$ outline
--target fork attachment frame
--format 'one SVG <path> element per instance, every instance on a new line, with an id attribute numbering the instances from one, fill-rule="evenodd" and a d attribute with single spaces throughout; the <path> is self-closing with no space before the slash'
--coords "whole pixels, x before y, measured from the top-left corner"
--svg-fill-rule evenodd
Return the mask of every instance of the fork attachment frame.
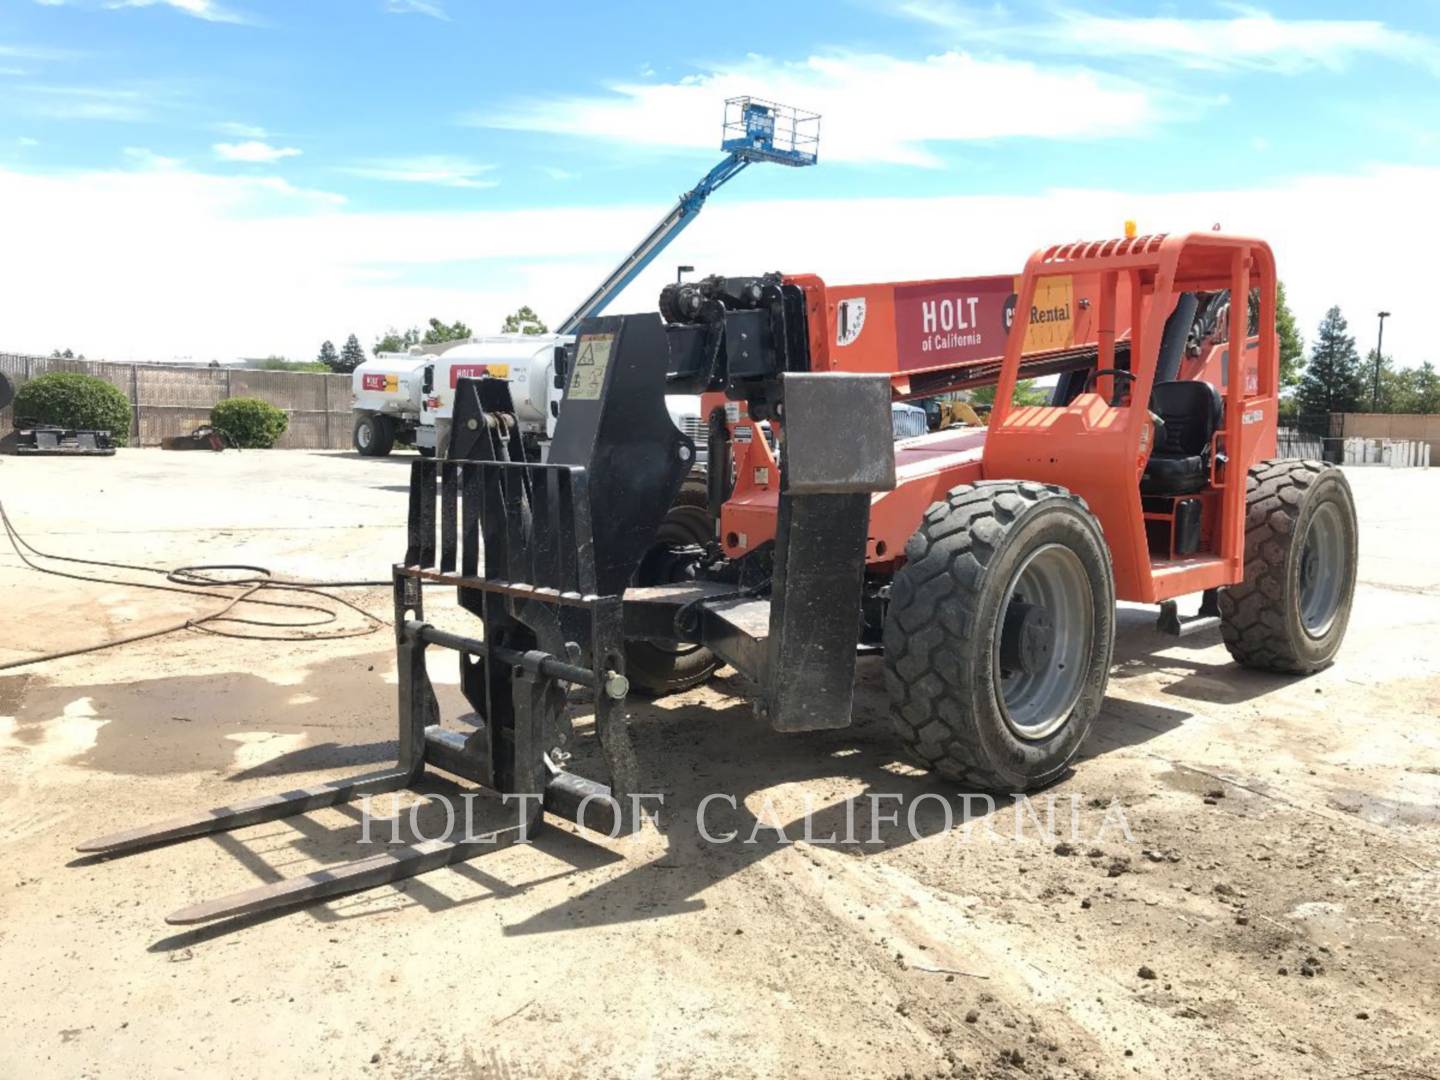
<path id="1" fill-rule="evenodd" d="M 513 827 L 386 848 L 370 856 L 184 908 L 166 921 L 184 924 L 257 914 L 389 883 L 529 839 L 547 812 L 614 835 L 636 826 L 638 767 L 627 729 L 623 594 L 694 458 L 694 443 L 670 424 L 664 401 L 666 354 L 658 320 L 630 327 L 622 319 L 593 319 L 583 327 L 550 463 L 527 462 L 505 381 L 462 378 L 458 387 L 449 461 L 415 461 L 410 478 L 406 554 L 393 571 L 399 721 L 397 762 L 388 769 L 245 801 L 113 834 L 79 845 L 83 853 L 111 856 L 272 820 L 415 786 L 429 769 L 462 778 L 519 803 Z M 572 733 L 566 709 L 570 687 L 586 687 L 594 696 L 594 736 L 610 782 L 600 783 L 565 770 Z M 469 731 L 442 727 L 426 660 L 431 646 L 457 652 Z M 427 584 L 453 585 L 461 609 L 479 620 L 481 633 L 473 638 L 425 622 L 422 586 Z"/>

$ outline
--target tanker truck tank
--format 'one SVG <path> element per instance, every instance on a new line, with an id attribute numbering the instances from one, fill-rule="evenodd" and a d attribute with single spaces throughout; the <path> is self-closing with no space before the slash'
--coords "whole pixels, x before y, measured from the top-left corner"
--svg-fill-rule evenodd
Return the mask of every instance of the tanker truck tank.
<path id="1" fill-rule="evenodd" d="M 414 444 L 421 412 L 422 387 L 425 368 L 430 358 L 420 353 L 383 352 L 358 366 L 352 373 L 352 413 L 354 420 L 352 443 L 356 451 L 364 456 L 383 456 L 389 453 L 395 443 Z"/>

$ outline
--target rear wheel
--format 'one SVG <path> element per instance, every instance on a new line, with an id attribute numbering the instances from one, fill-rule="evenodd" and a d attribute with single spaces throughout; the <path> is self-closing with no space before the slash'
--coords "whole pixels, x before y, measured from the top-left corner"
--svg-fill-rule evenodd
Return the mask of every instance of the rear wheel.
<path id="1" fill-rule="evenodd" d="M 390 453 L 394 442 L 394 429 L 388 418 L 380 414 L 370 413 L 361 413 L 356 417 L 352 434 L 352 443 L 356 451 L 363 456 L 384 456 Z"/>
<path id="2" fill-rule="evenodd" d="M 682 553 L 687 549 L 701 547 L 714 538 L 714 525 L 709 510 L 704 477 L 693 473 L 684 483 L 673 505 L 658 529 L 655 543 L 643 559 L 635 577 L 635 585 L 660 585 L 685 580 L 687 568 L 694 563 Z M 654 696 L 677 693 L 703 683 L 718 668 L 718 660 L 710 649 L 693 643 L 634 639 L 626 642 L 626 673 L 632 686 L 641 692 Z"/>
<path id="3" fill-rule="evenodd" d="M 906 750 L 918 762 L 949 779 L 990 791 L 1019 792 L 1042 786 L 1061 775 L 1078 750 L 1103 701 L 1113 649 L 1115 596 L 1110 556 L 1099 527 L 1083 500 L 1058 486 L 1006 481 L 956 487 L 944 502 L 933 504 L 906 549 L 906 562 L 894 579 L 883 635 L 891 721 Z"/>
<path id="4" fill-rule="evenodd" d="M 1337 467 L 1313 460 L 1269 460 L 1254 466 L 1248 474 L 1244 582 L 1221 591 L 1219 600 L 1225 644 L 1235 660 L 1248 668 L 1305 675 L 1329 665 L 1338 651 L 1347 627 L 1356 579 L 1358 528 L 1353 498 L 1345 476 Z"/>

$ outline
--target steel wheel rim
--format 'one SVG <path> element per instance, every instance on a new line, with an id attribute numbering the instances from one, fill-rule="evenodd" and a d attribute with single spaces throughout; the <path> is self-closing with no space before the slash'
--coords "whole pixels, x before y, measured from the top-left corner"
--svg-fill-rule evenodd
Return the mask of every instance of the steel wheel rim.
<path id="1" fill-rule="evenodd" d="M 1339 610 L 1344 591 L 1346 572 L 1345 545 L 1346 528 L 1338 507 L 1334 502 L 1324 502 L 1317 507 L 1310 520 L 1302 546 L 1298 571 L 1300 620 L 1305 632 L 1312 638 L 1322 638 L 1330 629 Z"/>
<path id="2" fill-rule="evenodd" d="M 1026 558 L 1012 578 L 1000 608 L 1000 624 L 1015 601 L 1042 607 L 1049 613 L 1053 623 L 1053 648 L 1049 662 L 1039 671 L 1006 670 L 1001 660 L 1001 635 L 997 624 L 993 657 L 997 696 L 1005 721 L 1015 736 L 1032 742 L 1049 736 L 1066 724 L 1084 688 L 1094 634 L 1094 598 L 1088 575 L 1078 555 L 1066 545 L 1054 543 L 1039 547 Z"/>
<path id="3" fill-rule="evenodd" d="M 357 441 L 362 448 L 368 448 L 372 440 L 373 431 L 371 423 L 360 423 L 357 433 Z"/>

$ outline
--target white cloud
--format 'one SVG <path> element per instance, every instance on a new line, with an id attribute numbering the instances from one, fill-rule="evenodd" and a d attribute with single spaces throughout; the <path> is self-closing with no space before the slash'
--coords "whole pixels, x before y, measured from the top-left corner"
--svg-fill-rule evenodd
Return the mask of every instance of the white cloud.
<path id="1" fill-rule="evenodd" d="M 21 136 L 16 138 L 17 145 L 28 148 L 38 146 L 40 141 L 32 137 L 25 136 Z"/>
<path id="2" fill-rule="evenodd" d="M 224 161 L 250 163 L 269 164 L 285 158 L 298 156 L 303 152 L 294 147 L 277 147 L 258 140 L 250 140 L 238 143 L 214 143 L 212 148 L 217 158 Z"/>
<path id="3" fill-rule="evenodd" d="M 1228 5 L 1235 14 L 1226 18 L 1111 16 L 1060 7 L 1033 23 L 1010 19 L 1003 11 L 981 10 L 941 0 L 909 0 L 896 7 L 900 13 L 946 29 L 971 46 L 983 44 L 1031 53 L 1039 51 L 1091 57 L 1141 57 L 1167 61 L 1198 70 L 1252 69 L 1288 74 L 1314 69 L 1342 70 L 1359 56 L 1374 56 L 1416 64 L 1440 72 L 1440 47 L 1432 38 L 1392 28 L 1375 19 L 1283 19 L 1258 8 L 1236 4 Z"/>
<path id="4" fill-rule="evenodd" d="M 33 114 L 53 119 L 128 122 L 144 121 L 150 117 L 152 100 L 151 96 L 136 89 L 109 87 L 33 84 L 20 87 L 27 103 L 24 107 Z"/>
<path id="5" fill-rule="evenodd" d="M 418 14 L 444 21 L 449 21 L 449 17 L 441 4 L 430 0 L 386 0 L 385 10 L 390 13 L 399 14 Z"/>
<path id="6" fill-rule="evenodd" d="M 347 167 L 343 171 L 355 176 L 386 181 L 427 184 L 457 188 L 482 189 L 498 186 L 499 181 L 485 176 L 495 169 L 494 165 L 474 162 L 463 158 L 440 155 L 429 155 L 404 158 L 375 159 Z"/>
<path id="7" fill-rule="evenodd" d="M 252 21 L 248 16 L 221 6 L 213 0 L 111 0 L 106 6 L 113 9 L 126 8 L 146 8 L 157 5 L 168 6 L 184 13 L 206 21 L 221 23 L 244 24 Z"/>
<path id="8" fill-rule="evenodd" d="M 177 167 L 182 163 L 181 159 L 161 155 L 156 153 L 148 148 L 140 147 L 125 147 L 122 152 L 125 157 L 141 168 L 150 169 L 168 169 Z"/>
<path id="9" fill-rule="evenodd" d="M 217 358 L 278 353 L 305 358 L 324 340 L 354 332 L 366 343 L 387 326 L 420 324 L 431 315 L 497 328 L 505 313 L 526 302 L 553 322 L 564 315 L 655 222 L 657 204 L 499 211 L 367 213 L 346 210 L 338 196 L 299 189 L 279 178 L 216 176 L 175 167 L 41 176 L 0 169 L 0 205 L 26 207 L 6 228 L 11 260 L 0 260 L 0 294 L 8 298 L 1 349 L 49 351 L 59 339 L 112 359 Z M 706 272 L 742 274 L 774 269 L 817 273 L 833 284 L 1020 271 L 1031 250 L 1056 240 L 1116 235 L 1126 218 L 1138 218 L 1142 230 L 1208 229 L 1213 223 L 1271 240 L 1302 329 L 1308 336 L 1331 303 L 1342 305 L 1365 349 L 1376 309 L 1394 311 L 1385 335 L 1402 364 L 1440 358 L 1428 325 L 1432 301 L 1426 253 L 1440 245 L 1440 218 L 1420 212 L 1440 186 L 1440 169 L 1387 167 L 1352 176 L 1315 177 L 1261 188 L 1148 195 L 1063 188 L 1031 195 L 745 202 L 726 193 L 614 304 L 614 311 L 653 310 L 658 291 L 681 261 Z M 1364 214 L 1335 214 L 1335 207 L 1365 207 Z"/>
<path id="10" fill-rule="evenodd" d="M 244 139 L 265 139 L 268 133 L 265 128 L 255 125 L 232 121 L 226 121 L 214 125 L 214 130 L 220 133 Z"/>
<path id="11" fill-rule="evenodd" d="M 468 117 L 473 125 L 585 136 L 655 147 L 714 148 L 720 139 L 717 103 L 724 98 L 752 93 L 822 113 L 821 159 L 865 163 L 882 162 L 932 166 L 939 163 L 927 144 L 1015 136 L 1070 139 L 1130 134 L 1156 120 L 1161 110 L 1155 92 L 1134 82 L 1080 69 L 1061 69 L 1001 58 L 981 58 L 962 52 L 946 52 L 915 61 L 879 54 L 832 53 L 790 63 L 757 56 L 668 83 L 616 84 L 606 96 L 572 98 L 519 105 L 507 112 Z"/>

